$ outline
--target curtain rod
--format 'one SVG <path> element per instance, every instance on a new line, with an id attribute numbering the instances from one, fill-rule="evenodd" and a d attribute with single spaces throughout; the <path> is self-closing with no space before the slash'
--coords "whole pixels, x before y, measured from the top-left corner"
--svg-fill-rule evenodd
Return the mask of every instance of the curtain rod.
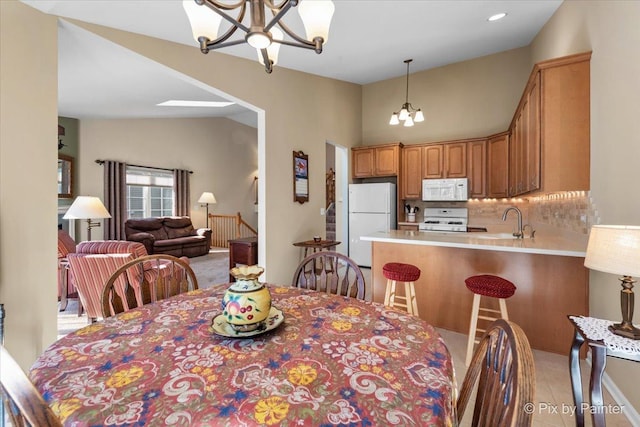
<path id="1" fill-rule="evenodd" d="M 141 165 L 138 165 L 126 163 L 127 167 L 128 166 L 151 169 L 159 170 L 172 171 L 177 170 L 175 169 L 157 167 L 153 167 Z M 106 162 L 103 160 L 97 159 L 99 160 L 95 160 L 95 163 L 102 165 Z M 189 170 L 188 172 L 189 174 L 193 174 L 194 172 Z"/>

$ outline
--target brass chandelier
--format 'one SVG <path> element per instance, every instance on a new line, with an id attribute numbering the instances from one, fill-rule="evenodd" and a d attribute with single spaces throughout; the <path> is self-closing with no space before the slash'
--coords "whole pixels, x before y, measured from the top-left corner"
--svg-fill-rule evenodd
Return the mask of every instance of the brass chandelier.
<path id="1" fill-rule="evenodd" d="M 408 102 L 409 78 L 409 64 L 414 60 L 408 59 L 403 62 L 407 64 L 406 85 L 406 93 L 405 102 L 402 106 L 400 112 L 393 112 L 389 122 L 390 125 L 398 125 L 400 121 L 404 121 L 404 127 L 410 127 L 414 125 L 414 122 L 420 122 L 424 121 L 424 116 L 421 109 L 417 109 L 413 108 L 412 104 Z"/>
<path id="2" fill-rule="evenodd" d="M 277 61 L 280 44 L 314 50 L 318 54 L 322 53 L 323 47 L 327 41 L 329 28 L 335 7 L 331 0 L 283 0 L 278 4 L 273 0 L 239 0 L 234 3 L 224 2 L 217 0 L 183 0 L 183 6 L 190 22 L 194 38 L 199 44 L 201 52 L 205 54 L 212 50 L 241 44 L 245 42 L 257 49 L 259 62 L 264 65 L 267 73 L 271 73 Z M 306 30 L 306 39 L 293 32 L 282 20 L 292 7 L 296 7 Z M 221 36 L 218 33 L 223 18 L 232 25 Z M 244 37 L 230 39 L 238 29 L 245 33 Z M 243 23 L 247 9 L 249 4 L 249 24 Z M 284 40 L 284 32 L 292 39 Z M 273 16 L 267 23 L 267 13 Z M 227 12 L 237 11 L 233 17 Z"/>

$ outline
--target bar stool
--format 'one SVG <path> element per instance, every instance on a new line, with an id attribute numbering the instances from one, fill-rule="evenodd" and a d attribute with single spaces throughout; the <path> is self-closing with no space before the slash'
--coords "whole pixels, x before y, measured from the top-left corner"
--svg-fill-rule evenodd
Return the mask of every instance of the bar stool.
<path id="1" fill-rule="evenodd" d="M 472 357 L 474 345 L 480 341 L 476 338 L 477 332 L 485 333 L 485 329 L 477 329 L 478 318 L 492 322 L 499 318 L 490 315 L 500 314 L 501 318 L 508 320 L 508 314 L 505 300 L 513 295 L 516 289 L 515 285 L 511 282 L 498 276 L 485 274 L 468 277 L 465 281 L 467 288 L 475 294 L 473 300 L 465 365 L 468 367 Z M 500 310 L 492 309 L 480 306 L 482 296 L 498 299 Z"/>
<path id="2" fill-rule="evenodd" d="M 383 274 L 387 281 L 384 303 L 385 306 L 403 308 L 410 314 L 418 316 L 418 311 L 414 283 L 420 276 L 421 270 L 414 265 L 401 263 L 388 263 L 383 266 Z M 405 283 L 405 292 L 404 296 L 396 295 L 396 282 L 400 281 Z M 398 299 L 405 302 L 395 302 Z"/>

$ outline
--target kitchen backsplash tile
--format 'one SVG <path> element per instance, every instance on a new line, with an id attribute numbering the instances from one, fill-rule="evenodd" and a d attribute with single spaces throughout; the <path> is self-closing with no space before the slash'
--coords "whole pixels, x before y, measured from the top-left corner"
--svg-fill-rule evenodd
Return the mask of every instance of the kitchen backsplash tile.
<path id="1" fill-rule="evenodd" d="M 465 203 L 455 202 L 444 203 L 440 202 L 422 202 L 414 203 L 421 208 L 416 217 L 417 222 L 422 220 L 422 213 L 425 207 L 468 207 L 469 225 L 477 227 L 486 227 L 489 232 L 508 232 L 514 229 L 516 222 L 515 215 L 510 212 L 506 221 L 502 221 L 502 215 L 507 207 L 516 206 L 521 210 L 523 217 L 523 224 L 531 223 L 535 229 L 556 229 L 572 233 L 587 235 L 591 226 L 599 223 L 598 213 L 590 193 L 586 191 L 569 191 L 560 193 L 556 193 L 525 198 L 495 199 L 472 199 Z"/>

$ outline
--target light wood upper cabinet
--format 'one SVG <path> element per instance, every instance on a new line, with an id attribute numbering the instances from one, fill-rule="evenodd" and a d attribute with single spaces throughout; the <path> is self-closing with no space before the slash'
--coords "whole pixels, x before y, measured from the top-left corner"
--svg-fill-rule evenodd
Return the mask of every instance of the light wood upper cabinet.
<path id="1" fill-rule="evenodd" d="M 509 180 L 509 196 L 516 196 L 541 190 L 545 192 L 583 190 L 589 190 L 590 148 L 590 53 L 583 53 L 541 62 L 535 66 L 514 117 L 510 127 Z"/>
<path id="2" fill-rule="evenodd" d="M 458 143 L 444 144 L 444 178 L 463 178 L 467 177 L 467 143 L 465 142 Z"/>
<path id="3" fill-rule="evenodd" d="M 466 154 L 467 142 L 460 142 L 458 143 L 432 144 L 424 146 L 422 157 L 423 162 L 422 167 L 422 178 L 427 179 L 452 178 L 463 178 L 467 176 L 467 161 Z"/>
<path id="4" fill-rule="evenodd" d="M 444 174 L 444 150 L 442 144 L 435 144 L 431 145 L 423 146 L 422 159 L 422 178 L 426 179 L 443 178 Z"/>
<path id="5" fill-rule="evenodd" d="M 509 196 L 509 135 L 505 133 L 501 135 L 497 135 L 489 138 L 487 142 L 487 197 L 496 198 L 503 198 Z"/>
<path id="6" fill-rule="evenodd" d="M 404 200 L 421 199 L 422 181 L 422 172 L 421 174 L 423 146 L 406 146 L 402 148 L 402 155 L 401 159 L 402 167 L 402 172 L 400 186 L 400 198 Z"/>
<path id="7" fill-rule="evenodd" d="M 374 148 L 359 148 L 352 148 L 352 174 L 353 178 L 360 178 L 374 176 Z"/>
<path id="8" fill-rule="evenodd" d="M 487 142 L 484 138 L 480 140 L 475 140 L 467 142 L 467 153 L 468 157 L 467 162 L 467 170 L 469 194 L 469 198 L 482 198 L 487 196 L 486 174 L 487 164 Z"/>
<path id="9" fill-rule="evenodd" d="M 380 177 L 391 176 L 397 176 L 400 170 L 400 155 L 401 143 L 393 143 L 384 145 L 361 147 L 354 147 L 351 149 L 352 153 L 352 178 L 358 178 Z"/>
<path id="10" fill-rule="evenodd" d="M 541 102 L 541 155 L 540 159 L 541 169 L 541 189 L 545 192 L 583 190 L 590 190 L 590 52 L 548 61 L 538 64 L 541 70 L 540 90 Z"/>

